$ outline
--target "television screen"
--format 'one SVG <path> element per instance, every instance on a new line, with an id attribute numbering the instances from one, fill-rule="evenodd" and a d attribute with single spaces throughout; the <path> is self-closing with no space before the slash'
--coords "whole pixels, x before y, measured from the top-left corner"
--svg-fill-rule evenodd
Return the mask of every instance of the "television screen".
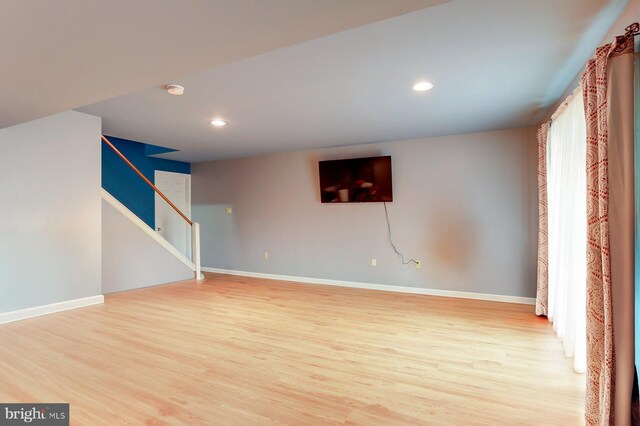
<path id="1" fill-rule="evenodd" d="M 374 157 L 325 161 L 319 161 L 321 203 L 370 202 L 393 202 L 392 189 L 391 156 Z"/>

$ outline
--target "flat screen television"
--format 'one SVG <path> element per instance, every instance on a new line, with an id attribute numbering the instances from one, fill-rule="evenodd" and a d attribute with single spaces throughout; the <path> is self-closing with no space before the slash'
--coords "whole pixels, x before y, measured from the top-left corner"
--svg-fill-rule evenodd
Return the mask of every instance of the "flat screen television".
<path id="1" fill-rule="evenodd" d="M 391 156 L 372 157 L 324 161 L 319 161 L 320 190 L 322 203 L 346 203 L 369 202 L 393 202 L 392 185 L 392 175 Z"/>

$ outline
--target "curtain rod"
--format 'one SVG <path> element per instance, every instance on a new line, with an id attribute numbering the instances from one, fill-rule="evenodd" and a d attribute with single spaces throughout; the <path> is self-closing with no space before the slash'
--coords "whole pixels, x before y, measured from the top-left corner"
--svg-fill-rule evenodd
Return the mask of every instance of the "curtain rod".
<path id="1" fill-rule="evenodd" d="M 548 121 L 549 125 L 555 120 L 560 113 L 564 112 L 569 103 L 578 93 L 581 89 L 581 84 L 579 83 L 578 85 L 568 97 L 564 100 L 558 106 L 556 110 Z M 626 27 L 624 37 L 632 37 L 640 35 L 640 24 L 637 22 L 635 22 Z"/>

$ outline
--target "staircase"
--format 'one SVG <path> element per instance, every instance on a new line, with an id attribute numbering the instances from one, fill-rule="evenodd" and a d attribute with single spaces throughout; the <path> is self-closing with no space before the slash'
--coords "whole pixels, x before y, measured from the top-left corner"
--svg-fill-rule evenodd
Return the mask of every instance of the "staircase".
<path id="1" fill-rule="evenodd" d="M 199 280 L 204 278 L 201 271 L 200 250 L 200 235 L 199 224 L 193 221 L 189 218 L 163 193 L 128 159 L 102 134 L 102 141 L 119 157 L 148 185 L 190 226 L 191 232 L 191 259 L 188 258 L 176 248 L 114 197 L 110 193 L 103 189 L 102 192 L 102 199 L 111 206 L 165 250 L 192 271 L 194 278 Z"/>

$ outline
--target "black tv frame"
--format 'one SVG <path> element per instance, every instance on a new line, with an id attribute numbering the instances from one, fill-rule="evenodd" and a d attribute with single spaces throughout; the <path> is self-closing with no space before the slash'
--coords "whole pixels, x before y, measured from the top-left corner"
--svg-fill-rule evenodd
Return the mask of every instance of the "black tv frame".
<path id="1" fill-rule="evenodd" d="M 392 156 L 377 156 L 375 157 L 366 157 L 319 161 L 320 197 L 322 203 L 335 204 L 389 202 L 393 202 Z"/>

